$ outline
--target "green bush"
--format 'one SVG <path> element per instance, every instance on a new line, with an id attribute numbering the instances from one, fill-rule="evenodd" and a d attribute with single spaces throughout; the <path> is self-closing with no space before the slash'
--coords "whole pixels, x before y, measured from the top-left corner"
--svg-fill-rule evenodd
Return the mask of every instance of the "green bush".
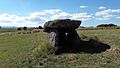
<path id="1" fill-rule="evenodd" d="M 23 27 L 23 30 L 27 30 L 27 27 Z"/>
<path id="2" fill-rule="evenodd" d="M 42 26 L 38 26 L 38 29 L 43 29 Z"/>
<path id="3" fill-rule="evenodd" d="M 18 31 L 23 30 L 21 28 L 17 28 Z"/>

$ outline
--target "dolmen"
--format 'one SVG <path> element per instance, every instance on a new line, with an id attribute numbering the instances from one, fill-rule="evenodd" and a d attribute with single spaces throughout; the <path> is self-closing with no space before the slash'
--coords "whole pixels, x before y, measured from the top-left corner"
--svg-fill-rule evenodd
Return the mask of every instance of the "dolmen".
<path id="1" fill-rule="evenodd" d="M 43 31 L 48 33 L 48 43 L 53 46 L 55 47 L 56 46 L 60 47 L 69 46 L 74 46 L 78 44 L 80 44 L 80 40 L 79 36 L 76 31 L 75 29 L 76 29 L 80 26 L 81 22 L 80 20 L 76 20 L 64 19 L 57 19 L 55 20 L 49 21 L 45 23 L 43 27 Z"/>

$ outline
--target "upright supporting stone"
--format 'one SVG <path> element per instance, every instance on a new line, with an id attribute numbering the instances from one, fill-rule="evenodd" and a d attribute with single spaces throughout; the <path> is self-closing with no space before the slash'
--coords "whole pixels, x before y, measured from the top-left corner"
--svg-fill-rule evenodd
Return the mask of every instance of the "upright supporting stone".
<path id="1" fill-rule="evenodd" d="M 59 39 L 58 30 L 51 30 L 50 34 L 49 32 L 48 35 L 48 40 L 49 44 L 53 46 L 54 48 L 54 46 L 58 46 L 59 41 L 58 43 Z"/>
<path id="2" fill-rule="evenodd" d="M 66 36 L 66 38 L 68 45 L 75 46 L 79 45 L 81 40 L 80 39 L 80 38 L 76 31 L 74 30 L 72 30 L 69 32 L 68 33 Z"/>
<path id="3" fill-rule="evenodd" d="M 64 32 L 59 31 L 59 42 L 58 46 L 65 46 L 66 44 L 65 45 L 66 41 L 66 33 Z"/>

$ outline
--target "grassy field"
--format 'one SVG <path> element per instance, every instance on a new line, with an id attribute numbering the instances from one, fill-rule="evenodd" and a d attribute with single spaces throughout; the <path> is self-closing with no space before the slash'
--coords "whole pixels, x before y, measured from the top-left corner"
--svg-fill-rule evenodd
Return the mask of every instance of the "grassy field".
<path id="1" fill-rule="evenodd" d="M 40 56 L 45 55 L 45 54 L 48 50 L 50 48 L 47 44 L 47 34 L 42 32 L 38 33 L 26 34 L 18 34 L 14 32 L 9 33 L 5 33 L 1 35 L 0 36 L 0 68 L 36 68 L 36 67 L 43 68 L 78 68 L 82 68 L 86 67 L 91 68 L 99 68 L 103 67 L 110 68 L 116 68 L 120 67 L 120 31 L 119 29 L 115 29 L 111 30 L 77 30 L 80 37 L 84 36 L 91 37 L 96 36 L 101 42 L 107 44 L 111 48 L 107 50 L 99 53 L 86 53 L 82 52 L 78 53 L 63 53 L 59 55 L 49 55 L 42 57 Z M 0 32 L 0 33 L 4 33 L 2 32 Z M 2 31 L 1 29 L 0 31 Z"/>
<path id="2" fill-rule="evenodd" d="M 0 28 L 0 33 L 10 32 L 14 32 L 18 30 L 14 28 L 8 28 L 10 29 L 4 28 Z"/>

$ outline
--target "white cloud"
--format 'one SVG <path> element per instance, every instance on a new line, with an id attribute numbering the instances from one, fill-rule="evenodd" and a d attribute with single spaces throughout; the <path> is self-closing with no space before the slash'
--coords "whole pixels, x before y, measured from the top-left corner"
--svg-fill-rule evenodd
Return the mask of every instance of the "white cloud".
<path id="1" fill-rule="evenodd" d="M 20 27 L 25 26 L 29 27 L 32 26 L 36 26 L 43 25 L 46 21 L 56 19 L 72 19 L 86 21 L 91 20 L 93 18 L 92 15 L 87 14 L 89 13 L 69 13 L 59 9 L 48 9 L 50 10 L 45 10 L 38 12 L 34 12 L 30 14 L 27 16 L 19 16 L 14 14 L 10 14 L 6 13 L 0 14 L 0 25 L 7 26 L 22 26 Z"/>
<path id="2" fill-rule="evenodd" d="M 109 20 L 115 16 L 112 15 L 106 15 L 99 18 L 95 18 L 98 20 Z"/>
<path id="3" fill-rule="evenodd" d="M 74 15 L 70 18 L 73 19 L 85 21 L 90 20 L 92 19 L 92 15 L 88 15 L 87 13 L 75 13 L 77 14 L 72 14 Z"/>
<path id="4" fill-rule="evenodd" d="M 69 19 L 80 20 L 85 21 L 93 19 L 92 18 L 92 16 L 87 14 L 88 13 L 71 13 L 65 12 L 61 10 L 59 10 L 59 11 L 55 13 L 52 13 L 55 11 L 51 12 L 50 13 L 54 14 L 50 17 L 51 20 L 56 19 Z M 59 12 L 60 12 L 61 13 L 57 13 Z"/>
<path id="5" fill-rule="evenodd" d="M 11 22 L 12 20 L 13 18 L 14 20 L 15 15 L 11 14 L 13 15 L 6 14 L 8 13 L 4 13 L 0 15 L 0 21 L 6 22 L 4 21 L 8 22 L 7 21 Z"/>
<path id="6" fill-rule="evenodd" d="M 29 16 L 18 16 L 14 14 L 7 14 L 7 13 L 4 13 L 0 15 L 0 25 L 3 25 L 3 26 L 35 26 L 35 25 L 38 26 L 38 23 L 43 22 L 45 19 L 44 19 L 45 17 L 43 18 L 43 15 L 39 15 L 37 14 L 38 12 L 37 13 L 31 13 Z M 8 24 L 7 24 L 8 23 Z M 34 25 L 33 25 L 34 24 Z"/>
<path id="7" fill-rule="evenodd" d="M 73 17 L 71 15 L 71 14 L 64 12 L 61 13 L 52 15 L 50 18 L 51 19 L 65 19 Z"/>
<path id="8" fill-rule="evenodd" d="M 30 14 L 32 16 L 43 16 L 47 15 L 43 12 L 35 12 Z"/>
<path id="9" fill-rule="evenodd" d="M 95 13 L 96 16 L 102 16 L 114 13 L 120 13 L 120 9 L 109 9 L 101 11 Z"/>
<path id="10" fill-rule="evenodd" d="M 49 9 L 47 10 L 42 11 L 49 14 L 58 14 L 64 11 L 60 10 L 61 9 Z"/>
<path id="11" fill-rule="evenodd" d="M 111 9 L 106 10 L 100 11 L 95 13 L 96 16 L 103 16 L 109 14 L 111 11 Z"/>
<path id="12" fill-rule="evenodd" d="M 95 13 L 95 16 L 99 18 L 95 18 L 98 20 L 110 20 L 111 18 L 115 18 L 116 17 L 119 12 L 120 14 L 120 9 L 109 9 L 101 11 Z"/>
<path id="13" fill-rule="evenodd" d="M 101 5 L 98 9 L 103 10 L 107 8 L 103 6 L 102 7 Z"/>
<path id="14" fill-rule="evenodd" d="M 80 8 L 86 8 L 88 6 L 80 6 Z"/>

